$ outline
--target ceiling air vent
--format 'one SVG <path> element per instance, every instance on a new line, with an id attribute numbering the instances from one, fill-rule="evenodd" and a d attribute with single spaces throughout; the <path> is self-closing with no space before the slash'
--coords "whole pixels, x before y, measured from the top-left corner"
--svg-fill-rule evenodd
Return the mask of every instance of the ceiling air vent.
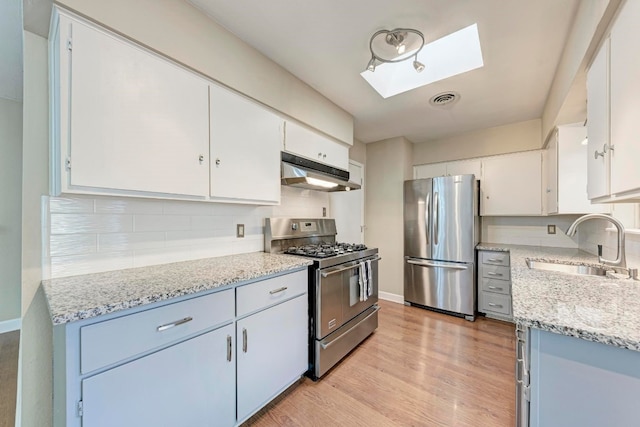
<path id="1" fill-rule="evenodd" d="M 459 100 L 460 95 L 455 92 L 443 92 L 432 97 L 429 101 L 431 105 L 438 107 L 447 105 L 451 105 Z"/>

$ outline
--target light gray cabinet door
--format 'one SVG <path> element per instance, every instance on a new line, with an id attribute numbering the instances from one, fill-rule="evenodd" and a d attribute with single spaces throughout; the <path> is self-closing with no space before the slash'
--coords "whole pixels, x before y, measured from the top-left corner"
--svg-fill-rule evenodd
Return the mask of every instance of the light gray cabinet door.
<path id="1" fill-rule="evenodd" d="M 221 328 L 86 379 L 82 381 L 83 417 L 82 427 L 171 426 L 195 427 L 208 426 L 233 426 L 235 422 L 235 361 L 232 353 L 234 332 L 232 324 Z"/>
<path id="2" fill-rule="evenodd" d="M 297 379 L 308 369 L 308 332 L 307 293 L 288 301 L 250 316 L 237 322 L 237 371 L 238 421 L 242 421 L 251 415 Z"/>

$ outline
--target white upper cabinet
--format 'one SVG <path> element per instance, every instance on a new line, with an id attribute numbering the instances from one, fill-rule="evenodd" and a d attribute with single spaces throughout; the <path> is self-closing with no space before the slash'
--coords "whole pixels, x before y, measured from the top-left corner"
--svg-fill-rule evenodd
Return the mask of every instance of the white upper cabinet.
<path id="1" fill-rule="evenodd" d="M 301 156 L 314 161 L 325 164 L 344 170 L 348 170 L 349 156 L 349 148 L 344 144 L 334 141 L 327 137 L 291 121 L 287 121 L 285 126 L 284 151 Z"/>
<path id="2" fill-rule="evenodd" d="M 600 204 L 591 204 L 587 195 L 587 164 L 588 146 L 583 143 L 587 135 L 587 129 L 581 124 L 559 126 L 547 147 L 547 161 L 545 165 L 547 181 L 546 196 L 548 214 L 581 214 L 595 212 L 608 212 L 608 208 Z"/>
<path id="3" fill-rule="evenodd" d="M 119 37 L 61 14 L 54 46 L 54 135 L 56 151 L 54 170 L 59 172 L 56 177 L 59 192 L 136 192 L 199 197 L 208 197 L 209 146 L 208 82 L 201 78 Z"/>
<path id="4" fill-rule="evenodd" d="M 587 94 L 588 98 L 587 107 L 588 142 L 587 161 L 588 181 L 587 188 L 588 198 L 593 199 L 609 195 L 609 177 L 610 155 L 604 151 L 609 145 L 609 63 L 608 59 L 609 51 L 609 40 L 607 39 L 597 54 L 587 74 Z"/>
<path id="5" fill-rule="evenodd" d="M 431 164 L 427 164 L 414 166 L 414 179 L 418 179 L 429 178 L 446 175 L 446 163 L 435 163 Z"/>
<path id="6" fill-rule="evenodd" d="M 481 159 L 474 159 L 470 160 L 461 160 L 448 162 L 428 164 L 414 166 L 414 179 L 428 178 L 440 176 L 455 175 L 474 174 L 477 179 L 481 179 L 482 164 Z"/>
<path id="7" fill-rule="evenodd" d="M 531 151 L 492 157 L 484 158 L 482 163 L 483 171 L 483 178 L 481 182 L 481 215 L 490 216 L 504 216 L 508 215 L 521 216 L 538 216 L 542 214 L 542 199 L 541 195 L 542 177 L 542 151 Z"/>
<path id="8" fill-rule="evenodd" d="M 476 179 L 481 179 L 482 170 L 481 163 L 481 159 L 474 159 L 472 160 L 463 160 L 448 162 L 446 165 L 446 175 L 452 176 L 455 175 L 460 175 L 471 174 L 475 175 Z"/>
<path id="9" fill-rule="evenodd" d="M 211 152 L 210 193 L 212 198 L 218 201 L 240 202 L 240 201 L 264 204 L 278 204 L 280 200 L 280 149 L 282 142 L 282 129 L 284 120 L 274 113 L 254 102 L 217 85 L 210 85 Z"/>
<path id="10" fill-rule="evenodd" d="M 640 20 L 640 1 L 626 1 L 623 5 L 611 29 L 610 34 L 597 53 L 587 75 L 589 148 L 588 157 L 588 193 L 590 199 L 603 202 L 630 201 L 640 200 L 640 168 L 637 164 L 637 160 L 640 156 L 640 143 L 636 135 L 638 118 L 640 114 L 640 98 L 638 94 L 640 90 L 640 58 L 633 40 L 640 38 L 640 28 L 637 24 Z"/>
<path id="11" fill-rule="evenodd" d="M 640 156 L 640 139 L 638 135 L 638 120 L 640 116 L 640 58 L 636 41 L 640 39 L 640 1 L 632 0 L 624 3 L 610 34 L 610 113 L 611 127 L 610 131 L 611 139 L 611 193 L 623 196 L 625 192 L 634 192 L 636 196 L 640 193 L 640 167 L 638 163 Z"/>

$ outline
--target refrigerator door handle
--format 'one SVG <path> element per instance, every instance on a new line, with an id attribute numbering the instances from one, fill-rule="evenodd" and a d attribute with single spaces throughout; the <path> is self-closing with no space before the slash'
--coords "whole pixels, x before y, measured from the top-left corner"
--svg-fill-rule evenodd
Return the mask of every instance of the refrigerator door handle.
<path id="1" fill-rule="evenodd" d="M 431 205 L 430 207 L 431 200 L 430 199 L 431 194 L 427 192 L 425 199 L 425 222 L 426 240 L 426 244 L 429 245 L 430 243 L 430 228 L 429 219 Z"/>
<path id="2" fill-rule="evenodd" d="M 433 263 L 426 261 L 416 261 L 411 259 L 407 259 L 407 263 L 410 264 L 426 267 L 430 267 L 443 268 L 459 270 L 467 270 L 468 266 L 464 265 L 446 264 L 441 264 Z"/>
<path id="3" fill-rule="evenodd" d="M 434 196 L 433 219 L 433 235 L 434 245 L 438 245 L 438 240 L 439 218 L 438 212 L 439 198 L 439 193 L 435 191 Z"/>

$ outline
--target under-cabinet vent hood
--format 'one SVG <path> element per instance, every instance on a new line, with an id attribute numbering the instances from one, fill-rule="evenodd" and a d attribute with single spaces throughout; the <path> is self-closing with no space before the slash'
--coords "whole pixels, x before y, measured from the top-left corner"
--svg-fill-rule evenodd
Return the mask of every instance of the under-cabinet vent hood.
<path id="1" fill-rule="evenodd" d="M 362 188 L 359 184 L 349 182 L 349 172 L 297 156 L 290 153 L 282 152 L 281 175 L 281 181 L 282 185 L 293 186 L 308 189 L 331 192 L 336 191 L 348 191 Z"/>

